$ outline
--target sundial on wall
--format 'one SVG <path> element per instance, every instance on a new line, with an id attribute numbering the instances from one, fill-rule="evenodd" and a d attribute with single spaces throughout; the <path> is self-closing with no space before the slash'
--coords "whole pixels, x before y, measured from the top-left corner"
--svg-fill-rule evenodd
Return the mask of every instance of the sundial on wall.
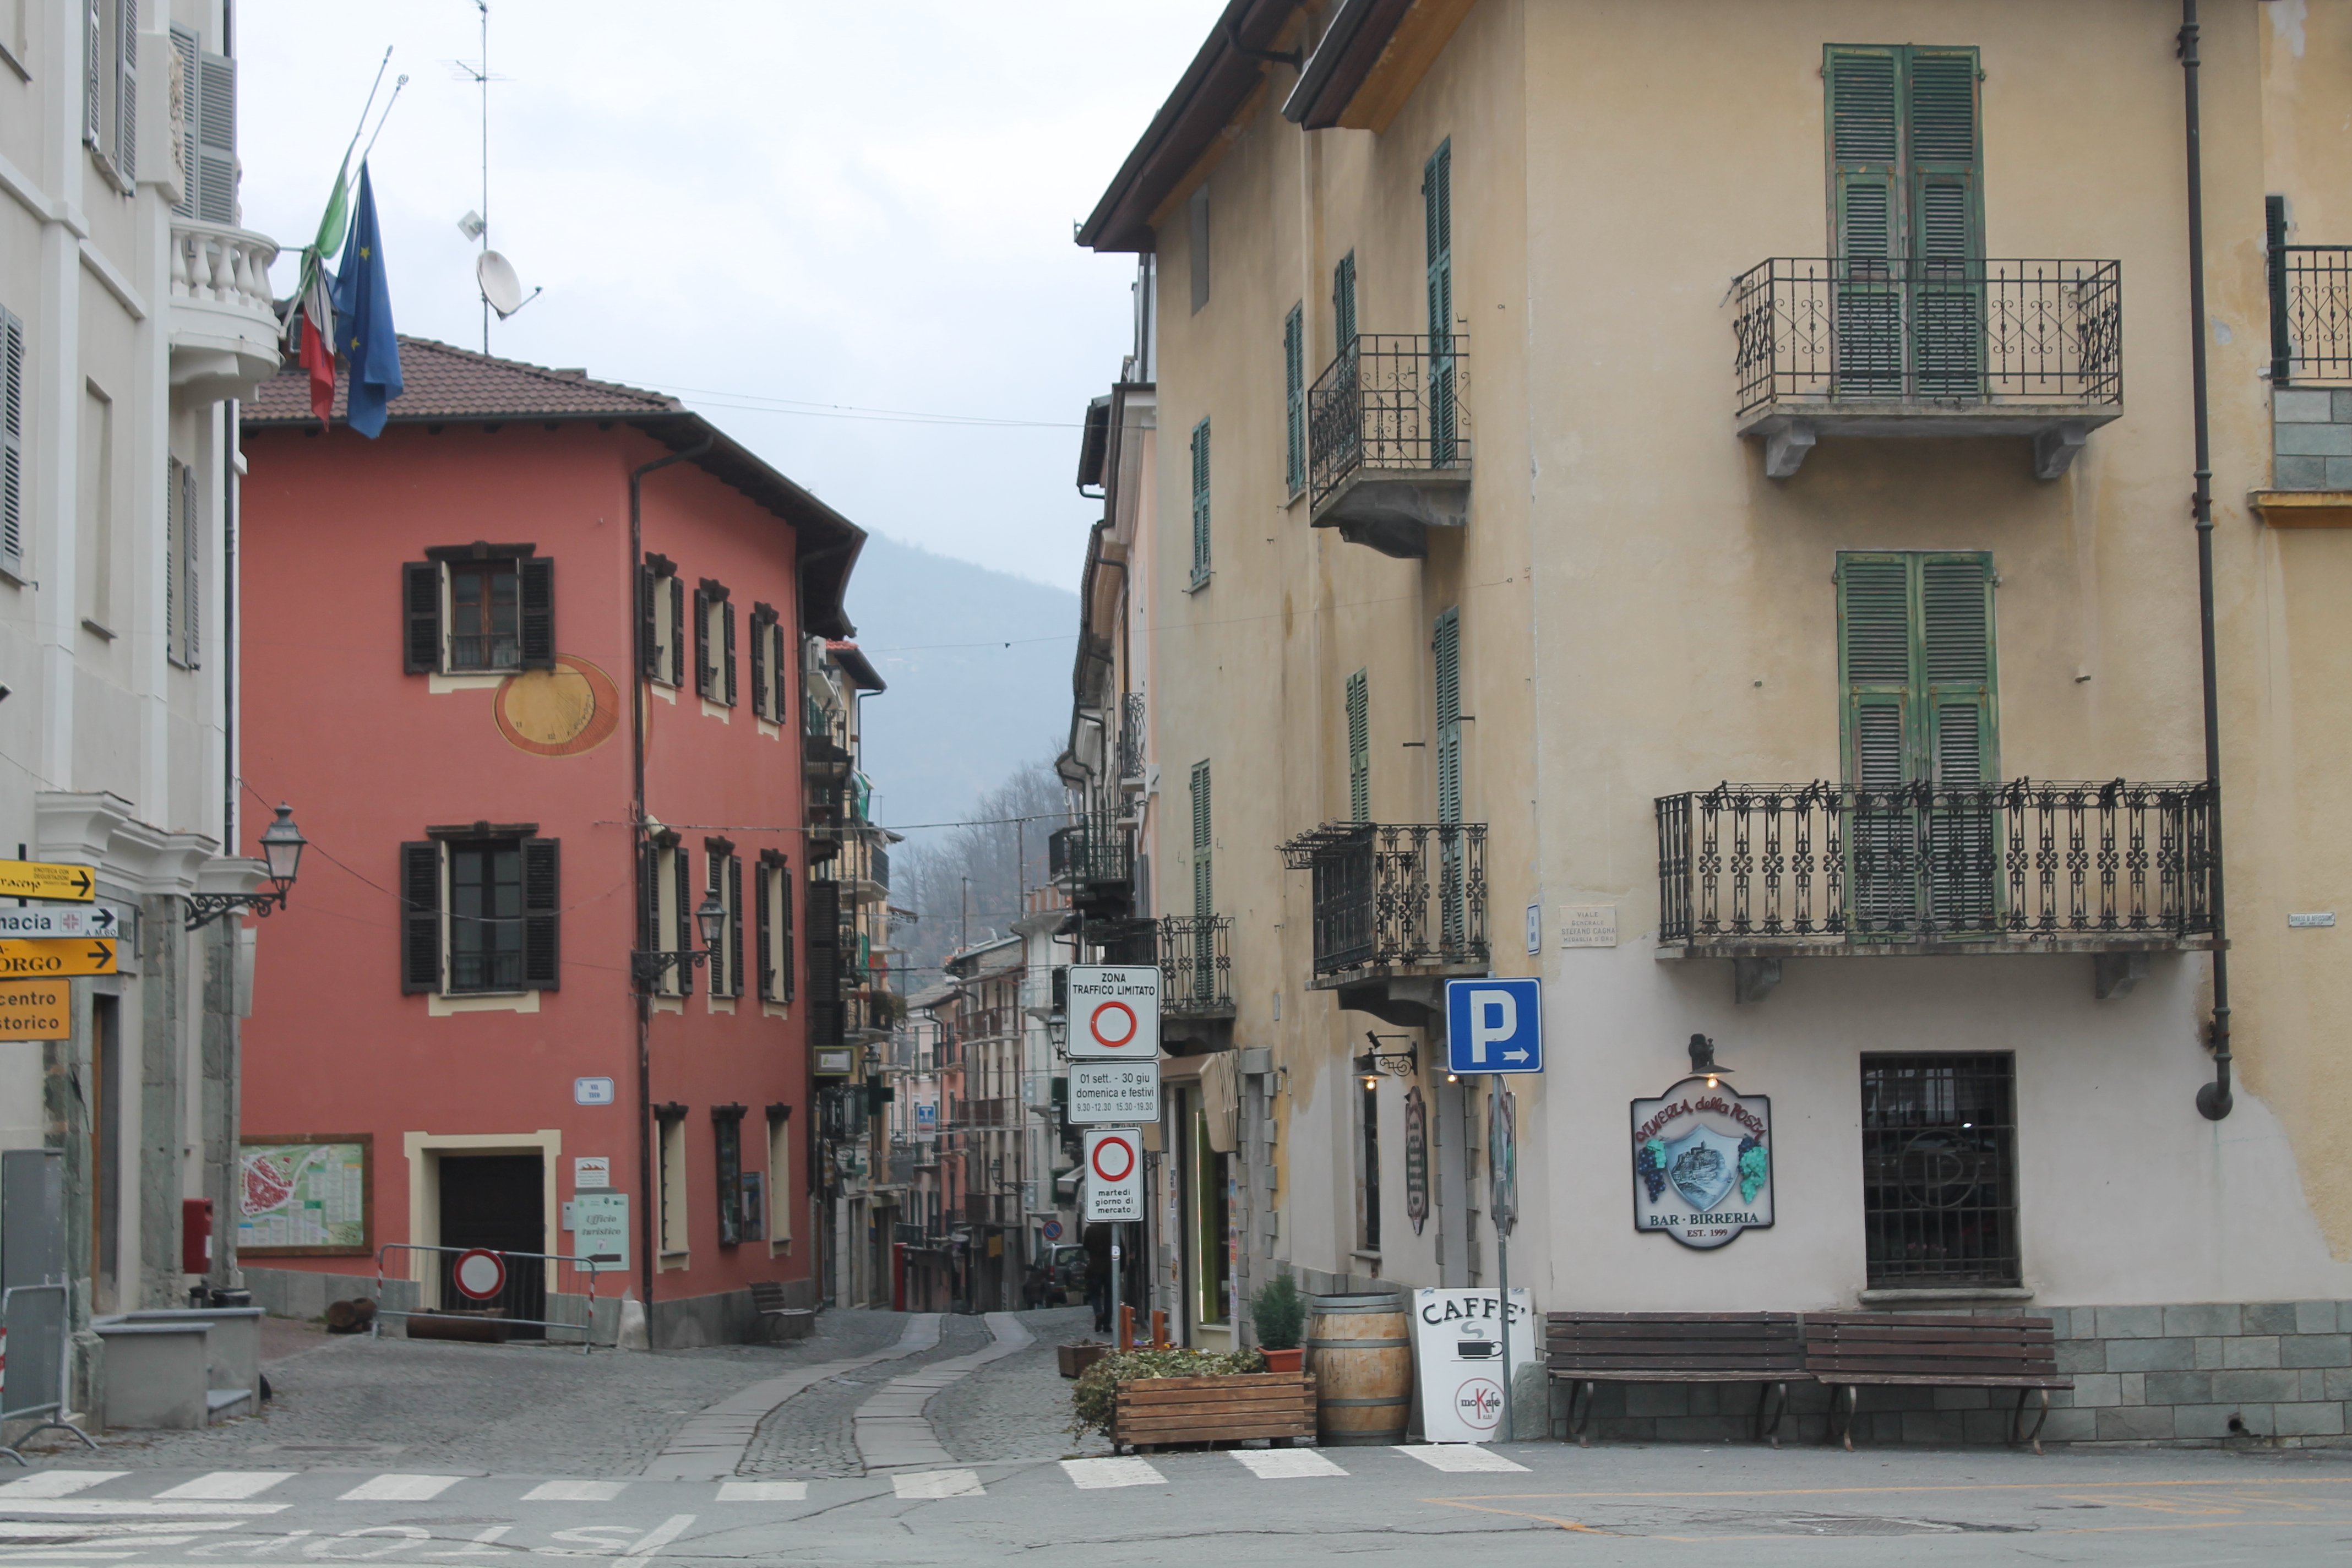
<path id="1" fill-rule="evenodd" d="M 498 690 L 493 710 L 499 731 L 517 749 L 537 755 L 553 757 L 580 755 L 596 748 L 616 732 L 621 718 L 618 689 L 611 678 L 593 663 L 574 656 L 557 655 L 554 669 L 528 671 L 508 679 Z"/>

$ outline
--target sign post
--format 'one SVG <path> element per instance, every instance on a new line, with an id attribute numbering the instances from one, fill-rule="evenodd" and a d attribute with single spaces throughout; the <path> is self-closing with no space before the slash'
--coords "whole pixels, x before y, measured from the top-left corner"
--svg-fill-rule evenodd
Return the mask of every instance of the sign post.
<path id="1" fill-rule="evenodd" d="M 1501 1337 L 1502 1437 L 1506 1442 L 1515 1437 L 1508 1321 L 1510 1295 L 1507 1258 L 1507 1239 L 1516 1224 L 1516 1130 L 1515 1096 L 1498 1085 L 1490 1091 L 1490 1117 L 1488 1159 L 1490 1180 L 1490 1210 L 1496 1236 L 1499 1291 L 1507 1331 Z"/>
<path id="2" fill-rule="evenodd" d="M 1108 1224 L 1110 1228 L 1110 1313 L 1115 1344 L 1118 1331 L 1121 1297 L 1122 1230 L 1124 1223 L 1143 1218 L 1140 1135 L 1132 1128 L 1092 1129 L 1086 1133 L 1085 1222 Z"/>

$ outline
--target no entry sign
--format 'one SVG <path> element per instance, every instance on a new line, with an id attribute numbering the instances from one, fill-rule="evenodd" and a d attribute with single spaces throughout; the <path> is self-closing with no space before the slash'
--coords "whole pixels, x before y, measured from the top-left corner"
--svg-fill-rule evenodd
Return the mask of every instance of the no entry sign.
<path id="1" fill-rule="evenodd" d="M 1125 1223 L 1143 1220 L 1144 1211 L 1140 1137 L 1134 1129 L 1091 1129 L 1086 1135 L 1085 1218 L 1087 1223 Z"/>
<path id="2" fill-rule="evenodd" d="M 1160 970 L 1155 966 L 1082 965 L 1069 969 L 1067 1055 L 1073 1058 L 1157 1060 L 1159 1054 Z"/>
<path id="3" fill-rule="evenodd" d="M 490 1300 L 498 1297 L 505 1287 L 507 1272 L 502 1258 L 489 1249 L 475 1248 L 462 1253 L 454 1260 L 451 1268 L 453 1281 L 460 1293 L 476 1301 Z"/>

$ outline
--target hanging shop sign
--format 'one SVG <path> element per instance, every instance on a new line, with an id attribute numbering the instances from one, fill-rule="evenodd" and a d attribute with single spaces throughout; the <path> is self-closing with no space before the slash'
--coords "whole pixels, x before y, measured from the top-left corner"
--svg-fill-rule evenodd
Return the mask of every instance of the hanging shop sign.
<path id="1" fill-rule="evenodd" d="M 1659 1097 L 1631 1101 L 1633 1219 L 1637 1231 L 1665 1233 L 1685 1245 L 1702 1250 L 1723 1247 L 1747 1229 L 1769 1227 L 1774 1223 L 1769 1097 L 1743 1095 L 1705 1074 L 1684 1079 Z"/>
<path id="2" fill-rule="evenodd" d="M 1404 1100 L 1404 1141 L 1405 1208 L 1415 1235 L 1421 1235 L 1429 1212 L 1427 1125 L 1426 1105 L 1421 1088 L 1417 1085 L 1409 1089 Z"/>

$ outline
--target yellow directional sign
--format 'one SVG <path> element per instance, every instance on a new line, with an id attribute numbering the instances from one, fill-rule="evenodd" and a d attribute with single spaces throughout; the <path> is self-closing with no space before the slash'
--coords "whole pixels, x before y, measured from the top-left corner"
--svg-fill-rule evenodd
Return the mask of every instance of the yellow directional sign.
<path id="1" fill-rule="evenodd" d="M 94 868 L 79 864 L 0 860 L 0 898 L 90 901 L 95 896 Z"/>
<path id="2" fill-rule="evenodd" d="M 109 939 L 39 939 L 32 940 L 0 940 L 0 980 L 21 980 L 112 974 L 116 973 L 116 942 Z"/>
<path id="3" fill-rule="evenodd" d="M 35 1040 L 65 1039 L 70 1037 L 70 985 L 63 980 L 0 985 L 0 1040 Z"/>

